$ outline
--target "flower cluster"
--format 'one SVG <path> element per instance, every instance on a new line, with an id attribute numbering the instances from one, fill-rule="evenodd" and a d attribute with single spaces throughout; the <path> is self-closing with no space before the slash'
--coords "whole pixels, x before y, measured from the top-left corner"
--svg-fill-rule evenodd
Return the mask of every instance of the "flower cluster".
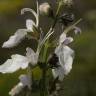
<path id="1" fill-rule="evenodd" d="M 21 10 L 21 14 L 23 14 L 28 11 L 32 13 L 36 20 L 36 21 L 29 19 L 26 20 L 26 28 L 20 29 L 17 30 L 15 34 L 10 37 L 6 42 L 4 42 L 2 47 L 5 48 L 12 48 L 16 46 L 21 43 L 24 38 L 28 38 L 31 37 L 31 38 L 36 40 L 38 43 L 36 51 L 35 51 L 31 48 L 27 47 L 26 50 L 26 55 L 24 56 L 19 54 L 15 54 L 11 56 L 11 59 L 8 59 L 4 64 L 0 65 L 0 72 L 5 74 L 6 73 L 12 73 L 17 71 L 21 69 L 27 69 L 27 73 L 22 75 L 21 74 L 19 78 L 20 82 L 8 93 L 12 96 L 18 96 L 21 92 L 25 90 L 26 86 L 28 91 L 26 94 L 26 91 L 24 96 L 32 96 L 27 94 L 34 91 L 31 90 L 34 90 L 34 76 L 32 76 L 32 70 L 38 66 L 41 69 L 42 73 L 42 77 L 38 80 L 39 82 L 40 83 L 35 86 L 39 86 L 41 96 L 46 96 L 43 94 L 47 94 L 48 96 L 53 94 L 58 88 L 57 89 L 58 81 L 63 81 L 64 77 L 71 71 L 74 57 L 74 50 L 73 50 L 67 45 L 72 42 L 73 42 L 73 38 L 70 36 L 68 36 L 68 32 L 72 31 L 76 32 L 74 33 L 76 34 L 81 32 L 80 28 L 79 28 L 75 25 L 77 24 L 82 20 L 78 20 L 76 23 L 72 24 L 72 23 L 74 20 L 74 16 L 73 14 L 65 13 L 64 14 L 59 16 L 58 11 L 62 5 L 59 5 L 58 10 L 57 8 L 56 17 L 55 14 L 53 15 L 53 11 L 51 6 L 50 4 L 45 2 L 39 6 L 38 1 L 36 1 L 37 3 L 37 9 L 36 13 L 33 9 L 27 8 L 25 8 Z M 54 52 L 50 53 L 47 58 L 48 47 L 49 49 L 51 46 L 51 42 L 49 42 L 49 40 L 53 33 L 55 33 L 54 28 L 55 30 L 55 25 L 58 23 L 62 23 L 63 29 L 63 30 L 58 40 L 55 45 Z M 53 25 L 52 25 L 47 33 L 43 36 L 41 35 L 44 35 L 43 29 L 40 27 L 39 16 L 40 15 L 51 17 L 54 21 Z M 51 81 L 51 86 L 50 84 L 46 84 L 46 75 L 50 68 L 54 78 L 52 82 Z M 63 0 L 64 4 L 68 4 L 72 2 L 72 0 Z M 53 87 L 55 86 L 56 88 L 54 89 Z M 53 19 L 52 15 L 53 16 L 55 17 Z M 56 39 L 55 37 L 54 39 Z M 53 85 L 52 83 L 53 81 Z M 20 96 L 22 96 L 21 94 Z M 53 89 L 55 90 L 52 90 Z"/>

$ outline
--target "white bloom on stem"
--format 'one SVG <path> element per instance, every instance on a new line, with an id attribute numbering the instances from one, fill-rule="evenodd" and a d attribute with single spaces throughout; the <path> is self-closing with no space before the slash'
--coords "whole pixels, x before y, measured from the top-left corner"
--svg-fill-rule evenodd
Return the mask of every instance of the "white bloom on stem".
<path id="1" fill-rule="evenodd" d="M 31 65 L 33 66 L 37 64 L 38 60 L 38 55 L 39 57 L 38 51 L 36 54 L 31 48 L 27 48 L 26 51 L 27 51 L 26 56 L 24 56 L 17 54 L 11 56 L 11 59 L 8 59 L 4 64 L 0 65 L 0 72 L 3 73 L 12 73 L 20 69 L 26 69 L 27 68 L 29 63 L 33 64 Z"/>
<path id="2" fill-rule="evenodd" d="M 38 9 L 39 11 L 38 6 L 38 1 L 37 3 L 37 13 L 32 9 L 29 8 L 25 8 L 21 10 L 21 14 L 23 14 L 27 11 L 33 12 L 32 13 L 36 19 L 36 22 L 32 21 L 34 20 L 28 19 L 26 21 L 26 29 L 18 29 L 15 34 L 10 37 L 8 41 L 4 42 L 2 47 L 5 48 L 11 48 L 18 45 L 26 36 L 28 32 L 33 32 L 34 30 L 33 31 L 34 27 L 38 28 L 39 24 L 39 13 Z"/>
<path id="3" fill-rule="evenodd" d="M 4 64 L 0 65 L 0 72 L 3 73 L 12 73 L 20 69 L 24 69 L 28 67 L 28 63 L 29 63 L 28 59 L 24 56 L 18 54 L 12 55 L 10 60 L 9 58 Z"/>
<path id="4" fill-rule="evenodd" d="M 20 78 L 20 82 L 24 85 L 22 86 L 26 86 L 30 89 L 31 89 L 32 81 L 32 80 L 31 76 L 23 74 L 24 75 L 20 75 L 19 80 Z"/>
<path id="5" fill-rule="evenodd" d="M 14 87 L 13 87 L 9 93 L 10 96 L 14 96 L 19 94 L 23 89 L 24 87 L 22 83 L 21 82 L 19 83 Z"/>
<path id="6" fill-rule="evenodd" d="M 64 32 L 60 35 L 59 44 L 60 44 L 64 42 L 66 38 L 66 34 Z"/>
<path id="7" fill-rule="evenodd" d="M 4 42 L 2 47 L 5 48 L 11 48 L 17 45 L 24 39 L 27 34 L 27 30 L 25 29 L 18 29 L 15 34 L 10 37 L 8 41 Z"/>
<path id="8" fill-rule="evenodd" d="M 20 82 L 14 87 L 13 87 L 9 93 L 9 95 L 14 96 L 19 94 L 26 86 L 30 89 L 31 89 L 32 82 L 31 81 L 31 77 L 29 75 L 23 74 L 24 75 L 20 75 L 19 80 L 20 78 Z"/>
<path id="9" fill-rule="evenodd" d="M 29 12 L 31 12 L 34 16 L 36 20 L 36 22 L 30 19 L 27 19 L 26 22 L 26 26 L 28 30 L 33 32 L 33 28 L 35 27 L 38 28 L 39 24 L 39 10 L 38 5 L 39 7 L 38 2 L 37 0 L 37 11 L 36 13 L 33 9 L 27 8 L 23 8 L 21 11 L 21 15 L 28 11 Z"/>
<path id="10" fill-rule="evenodd" d="M 66 39 L 68 40 L 67 44 L 73 41 L 69 39 L 69 40 L 67 38 L 70 38 L 65 36 L 64 33 L 61 34 L 61 36 L 60 36 L 60 41 L 63 41 L 63 42 L 60 42 L 59 46 L 55 49 L 55 53 L 58 57 L 59 58 L 59 61 L 58 64 L 59 66 L 57 68 L 52 69 L 53 75 L 55 79 L 57 76 L 61 82 L 66 74 L 67 75 L 71 70 L 72 69 L 73 58 L 74 58 L 74 51 L 70 48 L 68 46 L 66 46 L 65 41 L 66 41 Z M 63 39 L 63 38 L 61 38 L 61 37 L 64 37 L 64 41 L 62 40 L 61 39 Z M 64 35 L 64 36 L 63 35 Z"/>
<path id="11" fill-rule="evenodd" d="M 62 81 L 64 77 L 64 71 L 63 67 L 60 66 L 57 68 L 52 69 L 52 73 L 55 79 L 56 78 L 58 77 L 59 80 Z"/>
<path id="12" fill-rule="evenodd" d="M 73 42 L 73 38 L 71 37 L 67 37 L 63 43 L 66 45 L 72 42 Z"/>
<path id="13" fill-rule="evenodd" d="M 73 42 L 73 38 L 71 37 L 67 37 L 65 33 L 64 32 L 60 35 L 59 44 L 65 43 L 64 44 L 66 45 L 72 42 Z"/>

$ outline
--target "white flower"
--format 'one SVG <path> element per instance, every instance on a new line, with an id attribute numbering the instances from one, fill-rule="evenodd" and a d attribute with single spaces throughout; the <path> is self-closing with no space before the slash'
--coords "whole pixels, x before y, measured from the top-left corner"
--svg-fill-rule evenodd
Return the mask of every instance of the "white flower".
<path id="1" fill-rule="evenodd" d="M 66 45 L 72 42 L 73 42 L 73 38 L 71 37 L 67 37 L 63 43 Z"/>
<path id="2" fill-rule="evenodd" d="M 39 14 L 38 1 L 37 2 L 37 12 L 36 12 L 32 9 L 28 8 L 24 8 L 21 10 L 21 14 L 23 14 L 28 11 L 32 13 L 34 16 L 36 20 L 36 22 L 30 19 L 27 19 L 26 22 L 26 26 L 28 30 L 33 32 L 34 30 L 33 29 L 34 27 L 38 28 L 39 24 Z"/>
<path id="3" fill-rule="evenodd" d="M 27 11 L 33 12 L 32 13 L 36 19 L 36 23 L 32 20 L 31 19 L 27 19 L 26 22 L 26 29 L 18 29 L 15 34 L 10 37 L 8 41 L 4 42 L 2 47 L 5 48 L 11 48 L 18 45 L 26 36 L 28 32 L 32 32 L 35 30 L 33 30 L 35 26 L 37 28 L 39 25 L 39 16 L 38 5 L 38 1 L 37 3 L 37 14 L 33 9 L 27 8 L 25 8 L 21 10 L 21 14 L 25 14 L 23 13 Z"/>
<path id="4" fill-rule="evenodd" d="M 26 37 L 28 32 L 33 32 L 33 28 L 35 25 L 35 24 L 32 20 L 28 19 L 26 21 L 26 25 L 27 29 L 18 29 L 15 34 L 10 37 L 8 41 L 4 42 L 2 47 L 5 48 L 11 48 L 16 46 Z"/>
<path id="5" fill-rule="evenodd" d="M 30 48 L 26 48 L 27 53 L 26 54 L 27 57 L 29 61 L 33 66 L 37 64 L 38 60 L 39 53 L 37 51 L 36 53 Z"/>
<path id="6" fill-rule="evenodd" d="M 64 42 L 66 38 L 66 34 L 63 32 L 60 36 L 59 42 L 60 44 Z"/>
<path id="7" fill-rule="evenodd" d="M 53 69 L 52 70 L 54 78 L 58 77 L 60 81 L 62 81 L 64 77 L 64 76 L 68 74 L 72 68 L 72 66 L 74 55 L 74 51 L 70 48 L 67 46 L 65 45 L 67 44 L 71 42 L 72 42 L 73 38 L 72 40 L 70 39 L 68 40 L 69 37 L 66 37 L 66 34 L 62 33 L 64 34 L 61 34 L 60 39 L 59 43 L 60 42 L 59 46 L 55 49 L 55 53 L 59 59 L 58 65 L 59 65 L 57 68 Z M 64 40 L 63 42 L 63 38 L 64 36 Z M 66 41 L 67 40 L 69 41 Z"/>
<path id="8" fill-rule="evenodd" d="M 57 47 L 55 51 L 55 54 L 58 56 L 59 60 L 58 64 L 59 63 L 58 65 L 60 66 L 54 69 L 52 69 L 53 75 L 55 78 L 58 77 L 59 77 L 59 80 L 62 81 L 64 77 L 64 76 L 68 74 L 72 68 L 72 66 L 74 55 L 74 51 L 67 46 L 63 45 L 61 45 Z"/>
<path id="9" fill-rule="evenodd" d="M 22 91 L 24 87 L 22 83 L 21 82 L 19 83 L 13 88 L 11 90 L 9 93 L 9 95 L 14 96 L 18 94 Z"/>
<path id="10" fill-rule="evenodd" d="M 0 65 L 0 72 L 3 73 L 12 73 L 20 69 L 20 68 L 23 69 L 27 68 L 29 62 L 27 58 L 24 56 L 18 54 L 12 55 L 10 60 L 9 58 L 4 64 Z"/>
<path id="11" fill-rule="evenodd" d="M 52 71 L 54 78 L 57 78 L 57 76 L 59 80 L 62 81 L 64 77 L 64 71 L 63 67 L 60 66 L 60 67 L 53 69 L 52 70 Z"/>
<path id="12" fill-rule="evenodd" d="M 9 93 L 9 95 L 14 96 L 19 94 L 24 88 L 25 87 L 27 86 L 30 90 L 31 88 L 31 86 L 32 84 L 30 76 L 29 76 L 25 74 L 21 75 L 20 74 L 19 80 L 20 78 L 20 82 L 13 88 L 11 90 Z"/>
<path id="13" fill-rule="evenodd" d="M 31 88 L 32 82 L 31 78 L 32 80 L 31 76 L 23 74 L 24 75 L 20 75 L 19 80 L 20 78 L 20 82 L 24 85 L 22 86 L 27 86 L 30 90 Z"/>
<path id="14" fill-rule="evenodd" d="M 38 28 L 39 24 L 39 13 L 37 13 L 32 9 L 28 8 L 24 8 L 20 11 L 22 12 L 22 11 L 24 12 L 28 11 L 32 12 L 35 18 L 36 18 L 36 22 L 32 21 L 34 20 L 28 19 L 26 21 L 26 27 L 28 31 L 34 32 L 34 29 L 33 31 L 34 27 Z"/>
<path id="15" fill-rule="evenodd" d="M 73 38 L 71 37 L 66 37 L 66 34 L 64 32 L 60 35 L 59 44 L 65 43 L 64 44 L 66 45 L 72 42 L 73 42 Z"/>
<path id="16" fill-rule="evenodd" d="M 26 56 L 24 56 L 17 54 L 11 56 L 11 59 L 8 59 L 4 64 L 0 65 L 0 72 L 3 73 L 12 73 L 20 69 L 26 69 L 27 68 L 29 63 L 33 64 L 31 65 L 33 66 L 37 64 L 38 60 L 38 55 L 39 57 L 38 51 L 36 54 L 31 48 L 27 48 L 26 51 L 27 51 Z"/>
<path id="17" fill-rule="evenodd" d="M 15 34 L 10 37 L 8 41 L 4 42 L 2 47 L 5 48 L 9 48 L 13 47 L 17 45 L 24 39 L 27 34 L 27 30 L 25 29 L 18 29 Z"/>

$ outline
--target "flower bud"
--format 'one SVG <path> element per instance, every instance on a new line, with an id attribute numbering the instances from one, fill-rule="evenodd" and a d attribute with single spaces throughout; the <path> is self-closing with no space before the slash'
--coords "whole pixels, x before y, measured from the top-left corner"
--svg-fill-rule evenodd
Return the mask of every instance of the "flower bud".
<path id="1" fill-rule="evenodd" d="M 74 14 L 70 13 L 65 13 L 59 17 L 59 22 L 61 23 L 65 26 L 67 26 L 74 21 L 75 17 Z"/>
<path id="2" fill-rule="evenodd" d="M 51 7 L 50 4 L 49 5 L 46 1 L 45 3 L 43 3 L 39 6 L 39 10 L 41 15 L 45 15 L 51 17 L 53 16 L 53 12 Z"/>

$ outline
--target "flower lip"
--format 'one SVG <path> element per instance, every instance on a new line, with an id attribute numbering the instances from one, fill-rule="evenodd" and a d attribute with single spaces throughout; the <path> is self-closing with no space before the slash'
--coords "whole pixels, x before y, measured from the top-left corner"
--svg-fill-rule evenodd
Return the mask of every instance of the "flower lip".
<path id="1" fill-rule="evenodd" d="M 59 80 L 62 81 L 65 75 L 66 75 L 71 71 L 72 67 L 73 60 L 74 58 L 74 54 L 73 56 L 74 52 L 71 48 L 70 48 L 67 46 L 63 44 L 61 44 L 55 49 L 55 53 L 59 59 L 59 63 L 58 61 L 59 67 L 52 69 L 52 71 L 54 78 L 59 77 Z"/>
<path id="2" fill-rule="evenodd" d="M 33 9 L 29 8 L 23 8 L 21 11 L 21 15 L 25 13 L 26 12 L 31 12 L 34 16 L 36 19 L 36 24 L 35 22 L 37 28 L 39 25 L 39 9 L 38 5 L 39 7 L 38 2 L 37 0 L 37 11 L 36 13 Z M 34 21 L 33 20 L 33 22 L 34 22 Z"/>
<path id="3" fill-rule="evenodd" d="M 22 83 L 21 82 L 19 83 L 14 87 L 13 87 L 9 93 L 9 95 L 13 96 L 17 95 L 22 91 L 24 87 Z"/>
<path id="4" fill-rule="evenodd" d="M 24 74 L 23 74 L 19 76 L 20 82 L 24 85 L 22 86 L 27 86 L 30 90 L 31 88 L 32 83 L 31 78 L 32 80 L 31 76 Z"/>
<path id="5" fill-rule="evenodd" d="M 64 42 L 66 38 L 66 34 L 64 32 L 60 35 L 59 44 L 60 44 Z"/>
<path id="6" fill-rule="evenodd" d="M 27 30 L 25 29 L 18 29 L 14 35 L 10 36 L 9 40 L 5 42 L 4 41 L 2 48 L 11 48 L 16 46 L 25 38 L 27 34 Z"/>
<path id="7" fill-rule="evenodd" d="M 33 32 L 33 26 L 37 26 L 36 25 L 33 21 L 34 20 L 28 19 L 26 21 L 26 26 L 29 31 Z"/>
<path id="8" fill-rule="evenodd" d="M 28 59 L 24 56 L 17 54 L 13 55 L 12 54 L 11 59 L 9 59 L 2 65 L 0 65 L 0 72 L 3 73 L 11 73 L 15 72 L 20 69 L 26 69 L 27 68 L 29 63 Z"/>
<path id="9" fill-rule="evenodd" d="M 64 32 L 60 35 L 59 44 L 65 44 L 66 45 L 72 42 L 73 42 L 73 38 L 71 37 L 66 37 L 66 34 Z"/>
<path id="10" fill-rule="evenodd" d="M 28 59 L 28 60 L 33 66 L 37 64 L 38 60 L 38 57 L 39 55 L 37 51 L 35 54 L 34 50 L 30 49 L 32 48 L 27 47 L 26 50 L 27 51 L 26 55 Z"/>

